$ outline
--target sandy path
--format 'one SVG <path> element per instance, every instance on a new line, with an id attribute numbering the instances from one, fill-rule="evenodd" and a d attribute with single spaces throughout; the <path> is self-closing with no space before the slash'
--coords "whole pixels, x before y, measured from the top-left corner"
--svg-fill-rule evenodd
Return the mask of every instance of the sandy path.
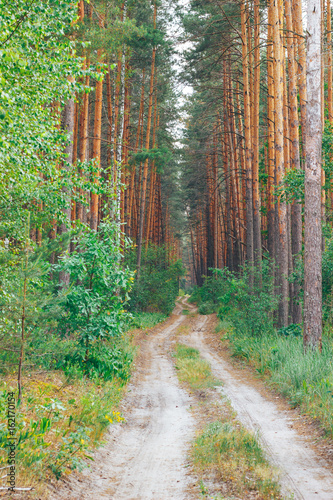
<path id="1" fill-rule="evenodd" d="M 193 331 L 185 341 L 190 345 L 198 349 L 202 357 L 206 359 L 211 365 L 213 374 L 225 384 L 220 391 L 227 396 L 238 415 L 239 420 L 243 423 L 246 428 L 258 431 L 262 444 L 272 461 L 281 472 L 281 481 L 284 495 L 289 498 L 289 495 L 293 493 L 295 499 L 314 500 L 333 500 L 333 476 L 324 460 L 318 457 L 313 450 L 309 447 L 309 443 L 292 428 L 293 423 L 288 415 L 288 412 L 279 410 L 276 404 L 266 399 L 253 387 L 239 380 L 239 373 L 235 373 L 235 368 L 218 354 L 214 349 L 205 342 L 204 336 L 205 324 L 208 318 L 207 316 L 198 318 Z"/>
<path id="2" fill-rule="evenodd" d="M 194 429 L 194 422 L 190 412 L 191 399 L 185 391 L 181 389 L 174 371 L 172 360 L 169 353 L 170 337 L 186 318 L 181 312 L 183 306 L 177 305 L 173 319 L 158 334 L 147 336 L 147 341 L 143 342 L 138 367 L 124 402 L 124 415 L 127 423 L 111 426 L 106 445 L 95 453 L 93 466 L 63 483 L 58 483 L 59 487 L 51 496 L 52 499 L 93 499 L 105 498 L 117 500 L 189 500 L 188 488 L 190 480 L 186 467 L 186 455 L 189 442 L 193 439 Z"/>

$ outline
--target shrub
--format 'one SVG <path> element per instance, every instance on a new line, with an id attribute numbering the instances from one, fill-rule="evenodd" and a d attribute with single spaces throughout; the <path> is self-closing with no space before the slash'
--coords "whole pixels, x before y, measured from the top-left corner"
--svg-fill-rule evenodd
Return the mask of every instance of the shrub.
<path id="1" fill-rule="evenodd" d="M 121 265 L 121 250 L 118 241 L 117 225 L 113 222 L 109 221 L 101 224 L 98 232 L 86 229 L 75 241 L 75 251 L 70 255 L 63 257 L 57 269 L 70 275 L 70 286 L 63 296 L 62 306 L 65 312 L 59 319 L 58 328 L 62 338 L 71 338 L 74 342 L 75 347 L 71 355 L 65 357 L 63 366 L 67 367 L 70 360 L 76 365 L 85 366 L 84 372 L 91 375 L 95 373 L 97 377 L 105 370 L 106 378 L 110 378 L 112 373 L 116 371 L 115 360 L 120 358 L 115 345 L 109 342 L 124 333 L 128 314 L 124 308 L 129 298 L 129 293 L 134 279 L 133 274 L 128 268 Z"/>
<path id="2" fill-rule="evenodd" d="M 131 311 L 161 312 L 168 315 L 172 312 L 179 292 L 179 279 L 185 272 L 180 260 L 173 262 L 168 262 L 168 256 L 166 247 L 160 247 L 151 244 L 146 251 L 143 252 L 140 274 L 140 279 L 135 281 L 132 292 L 129 307 Z M 126 255 L 126 262 L 133 271 L 136 267 L 136 252 L 131 251 Z"/>

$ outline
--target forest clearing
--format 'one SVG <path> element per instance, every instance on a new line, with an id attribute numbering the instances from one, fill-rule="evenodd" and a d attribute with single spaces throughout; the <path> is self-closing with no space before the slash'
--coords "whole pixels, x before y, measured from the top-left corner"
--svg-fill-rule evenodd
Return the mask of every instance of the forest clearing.
<path id="1" fill-rule="evenodd" d="M 333 499 L 333 60 L 331 0 L 0 0 L 0 473 L 0 497 L 29 499 L 110 498 L 115 500 L 224 499 Z"/>

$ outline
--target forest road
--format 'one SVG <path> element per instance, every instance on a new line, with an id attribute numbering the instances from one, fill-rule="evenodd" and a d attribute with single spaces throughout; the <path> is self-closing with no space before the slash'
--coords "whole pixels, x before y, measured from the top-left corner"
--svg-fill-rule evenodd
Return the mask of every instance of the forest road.
<path id="1" fill-rule="evenodd" d="M 111 426 L 104 446 L 94 453 L 94 461 L 91 467 L 58 483 L 56 489 L 52 488 L 50 496 L 52 500 L 60 499 L 159 500 L 191 500 L 203 498 L 190 487 L 197 481 L 191 477 L 187 454 L 195 433 L 195 421 L 191 411 L 192 399 L 180 385 L 176 376 L 171 353 L 174 348 L 175 334 L 182 323 L 192 326 L 182 333 L 180 341 L 198 349 L 202 357 L 210 362 L 214 376 L 223 382 L 222 393 L 227 396 L 245 427 L 257 431 L 269 459 L 279 470 L 284 497 L 306 500 L 333 500 L 333 476 L 326 464 L 311 448 L 310 443 L 293 428 L 293 422 L 287 411 L 280 410 L 277 404 L 266 398 L 252 385 L 243 380 L 239 370 L 223 357 L 209 340 L 209 330 L 210 316 L 198 316 L 191 318 L 181 313 L 185 303 L 178 303 L 172 317 L 164 324 L 157 327 L 140 342 L 140 353 L 137 359 L 135 373 L 121 408 L 126 422 Z M 195 309 L 187 303 L 189 310 Z"/>

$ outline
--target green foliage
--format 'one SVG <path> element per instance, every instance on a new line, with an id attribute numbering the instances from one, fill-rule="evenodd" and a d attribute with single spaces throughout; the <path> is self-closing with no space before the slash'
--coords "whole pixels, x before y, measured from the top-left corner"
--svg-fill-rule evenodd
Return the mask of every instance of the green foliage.
<path id="1" fill-rule="evenodd" d="M 194 295 L 200 299 L 199 312 L 203 314 L 208 314 L 214 311 L 219 305 L 218 316 L 221 320 L 227 319 L 238 331 L 245 331 L 249 334 L 255 336 L 274 331 L 273 314 L 278 308 L 278 296 L 274 295 L 274 283 L 271 270 L 273 264 L 269 261 L 264 261 L 262 265 L 262 281 L 261 278 L 261 272 L 255 268 L 251 269 L 247 266 L 243 267 L 241 277 L 231 272 L 227 268 L 220 270 L 214 270 L 214 275 L 205 279 L 204 285 L 199 289 L 195 290 Z M 254 278 L 255 286 L 251 290 L 249 274 L 254 273 Z"/>
<path id="2" fill-rule="evenodd" d="M 323 304 L 323 308 L 324 318 L 329 320 L 332 325 L 333 321 L 333 297 L 332 293 L 333 289 L 333 239 L 331 235 L 330 238 L 326 240 L 326 246 L 324 254 L 323 252 L 322 270 Z"/>
<path id="3" fill-rule="evenodd" d="M 24 232 L 24 223 L 26 219 L 26 211 L 30 210 L 32 226 L 40 227 L 54 219 L 62 218 L 62 209 L 68 202 L 64 189 L 68 182 L 67 168 L 59 168 L 60 162 L 67 163 L 63 152 L 68 137 L 58 129 L 59 116 L 52 105 L 57 101 L 60 105 L 59 112 L 78 87 L 67 77 L 72 77 L 76 82 L 83 73 L 81 59 L 75 55 L 77 46 L 72 37 L 67 36 L 77 16 L 77 6 L 70 0 L 31 2 L 24 0 L 18 0 L 11 2 L 0 0 L 0 31 L 1 35 L 0 56 L 0 195 L 1 234 L 19 239 Z M 44 210 L 40 210 L 42 202 Z"/>
<path id="4" fill-rule="evenodd" d="M 216 304 L 212 301 L 202 302 L 198 307 L 198 310 L 199 314 L 203 315 L 207 315 L 212 314 L 215 312 L 216 312 Z"/>
<path id="5" fill-rule="evenodd" d="M 29 358 L 33 357 L 36 359 L 45 352 L 39 341 L 40 335 L 55 328 L 61 312 L 61 294 L 54 295 L 54 285 L 50 277 L 52 267 L 48 260 L 49 254 L 56 250 L 60 251 L 68 239 L 62 239 L 55 241 L 44 241 L 41 247 L 37 247 L 28 239 L 21 245 L 3 244 L 0 248 L 0 350 L 1 369 L 4 373 L 11 367 L 17 367 L 21 349 Z"/>
<path id="6" fill-rule="evenodd" d="M 129 311 L 137 311 L 160 312 L 167 315 L 171 313 L 174 307 L 176 298 L 177 298 L 179 289 L 179 279 L 184 274 L 184 270 L 181 261 L 172 262 L 168 262 L 168 255 L 166 247 L 160 247 L 151 244 L 143 253 L 140 275 L 140 280 L 135 281 L 131 295 L 129 307 Z M 128 253 L 125 260 L 132 269 L 136 269 L 136 253 L 132 251 Z"/>
<path id="7" fill-rule="evenodd" d="M 305 174 L 303 169 L 296 170 L 294 169 L 289 169 L 286 173 L 284 177 L 283 186 L 275 191 L 277 195 L 282 195 L 281 199 L 285 200 L 289 203 L 297 202 L 300 203 L 300 202 L 304 203 L 304 186 Z"/>
<path id="8" fill-rule="evenodd" d="M 60 263 L 55 267 L 59 270 L 69 274 L 71 284 L 64 296 L 62 304 L 64 313 L 59 321 L 58 329 L 61 336 L 74 338 L 77 346 L 72 355 L 72 362 L 84 368 L 85 372 L 90 374 L 94 372 L 100 377 L 104 370 L 107 379 L 118 371 L 122 354 L 116 351 L 110 352 L 106 346 L 102 346 L 100 342 L 120 335 L 124 330 L 126 323 L 126 312 L 124 308 L 129 298 L 129 293 L 134 277 L 128 268 L 121 267 L 121 250 L 118 244 L 118 230 L 116 222 L 108 221 L 101 224 L 98 232 L 86 229 L 74 242 L 76 251 L 62 257 Z M 123 358 L 124 366 L 128 365 L 129 361 Z M 65 364 L 69 363 L 67 357 Z"/>
<path id="9" fill-rule="evenodd" d="M 291 324 L 286 327 L 280 328 L 277 333 L 280 335 L 287 337 L 289 336 L 300 337 L 303 335 L 301 325 L 297 324 Z"/>

